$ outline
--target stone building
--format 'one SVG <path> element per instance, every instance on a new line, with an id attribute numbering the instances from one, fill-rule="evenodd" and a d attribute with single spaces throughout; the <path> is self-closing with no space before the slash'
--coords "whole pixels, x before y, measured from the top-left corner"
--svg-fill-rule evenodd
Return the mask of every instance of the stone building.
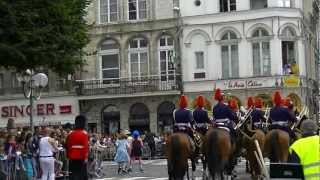
<path id="1" fill-rule="evenodd" d="M 180 19 L 184 25 L 181 43 L 184 92 L 193 99 L 199 94 L 205 95 L 210 103 L 215 88 L 220 88 L 230 96 L 237 99 L 240 105 L 246 105 L 246 99 L 250 96 L 259 96 L 263 98 L 266 106 L 271 106 L 272 93 L 276 90 L 280 90 L 283 96 L 287 96 L 291 98 L 299 110 L 305 105 L 309 106 L 310 113 L 315 114 L 317 110 L 318 85 L 317 74 L 318 63 L 316 59 L 317 47 L 316 38 L 317 40 L 316 26 L 318 19 L 318 10 L 314 1 L 298 0 L 194 0 L 190 1 L 180 1 Z"/>
<path id="2" fill-rule="evenodd" d="M 89 117 L 89 130 L 107 133 L 114 133 L 121 129 L 127 129 L 150 130 L 154 132 L 160 133 L 171 126 L 172 122 L 172 115 L 181 87 L 180 64 L 178 60 L 179 51 L 178 50 L 179 41 L 176 37 L 179 32 L 177 28 L 177 15 L 174 10 L 174 6 L 177 2 L 170 0 L 93 0 L 88 9 L 88 13 L 87 20 L 90 27 L 89 33 L 91 41 L 87 47 L 88 55 L 86 58 L 87 64 L 83 69 L 80 80 L 77 81 L 78 86 L 77 91 L 79 98 L 80 111 Z"/>

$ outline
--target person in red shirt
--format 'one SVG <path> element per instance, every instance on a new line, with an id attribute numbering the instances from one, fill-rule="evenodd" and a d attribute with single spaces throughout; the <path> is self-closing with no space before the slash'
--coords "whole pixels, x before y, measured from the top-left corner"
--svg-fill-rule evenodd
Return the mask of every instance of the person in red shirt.
<path id="1" fill-rule="evenodd" d="M 86 123 L 86 117 L 82 115 L 78 115 L 75 119 L 75 126 L 74 130 L 70 132 L 67 138 L 66 145 L 67 156 L 69 160 L 69 171 L 71 172 L 70 179 L 71 180 L 88 180 L 87 168 L 88 152 L 89 147 L 88 142 L 89 141 L 87 132 L 84 130 Z"/>

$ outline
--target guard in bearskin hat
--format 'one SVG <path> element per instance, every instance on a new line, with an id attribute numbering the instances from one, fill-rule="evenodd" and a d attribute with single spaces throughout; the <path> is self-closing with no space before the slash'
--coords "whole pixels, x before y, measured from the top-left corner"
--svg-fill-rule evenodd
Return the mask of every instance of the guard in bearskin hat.
<path id="1" fill-rule="evenodd" d="M 265 120 L 264 114 L 266 114 L 262 111 L 263 101 L 260 97 L 256 97 L 258 98 L 255 98 L 254 106 L 252 106 L 253 110 L 251 114 L 252 126 L 253 131 L 255 129 L 261 129 L 262 131 L 263 127 L 264 126 L 262 126 L 266 119 Z M 251 98 L 253 99 L 252 96 Z"/>
<path id="2" fill-rule="evenodd" d="M 225 104 L 223 99 L 224 99 L 220 89 L 216 89 L 214 99 L 219 102 L 213 107 L 213 118 L 214 124 L 218 127 L 223 127 L 228 128 L 230 132 L 232 144 L 233 143 L 235 142 L 235 132 L 234 130 L 235 124 L 237 121 L 237 117 L 235 112 L 233 112 L 231 108 L 226 104 Z"/>
<path id="3" fill-rule="evenodd" d="M 287 108 L 282 105 L 282 101 L 281 96 L 279 91 L 276 91 L 274 95 L 274 106 L 270 111 L 269 121 L 271 122 L 271 129 L 279 129 L 288 132 L 291 138 L 293 138 L 295 137 L 294 133 L 290 128 L 290 123 L 293 124 L 297 121 L 296 117 L 291 114 L 288 108 Z"/>
<path id="4" fill-rule="evenodd" d="M 205 98 L 202 96 L 198 96 L 196 101 L 197 107 L 193 112 L 193 118 L 195 122 L 195 130 L 203 135 L 207 134 L 206 133 L 208 128 L 207 125 L 211 123 L 209 119 L 208 112 L 204 109 L 205 103 Z"/>
<path id="5" fill-rule="evenodd" d="M 86 117 L 83 115 L 78 115 L 75 119 L 75 126 L 74 130 L 70 132 L 67 138 L 66 145 L 67 156 L 69 160 L 69 171 L 71 172 L 70 179 L 71 180 L 86 180 L 88 179 L 87 170 L 87 166 L 88 154 L 89 146 L 88 144 L 89 140 L 87 132 L 84 130 L 86 125 Z"/>

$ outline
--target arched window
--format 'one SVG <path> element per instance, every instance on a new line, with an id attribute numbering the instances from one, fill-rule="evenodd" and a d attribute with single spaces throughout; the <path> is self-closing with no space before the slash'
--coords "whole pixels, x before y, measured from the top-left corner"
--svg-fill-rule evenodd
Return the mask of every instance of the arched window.
<path id="1" fill-rule="evenodd" d="M 117 106 L 111 105 L 109 105 L 103 109 L 102 116 L 102 132 L 109 134 L 114 134 L 118 132 L 119 132 L 120 126 L 120 112 Z"/>
<path id="2" fill-rule="evenodd" d="M 150 122 L 149 115 L 149 111 L 146 105 L 142 103 L 137 103 L 133 105 L 132 105 L 130 109 L 129 126 L 131 131 L 132 130 L 138 130 L 141 132 L 145 131 L 150 129 Z"/>
<path id="3" fill-rule="evenodd" d="M 99 3 L 100 22 L 101 23 L 105 23 L 114 22 L 118 20 L 118 0 L 100 0 Z"/>
<path id="4" fill-rule="evenodd" d="M 120 65 L 119 60 L 120 62 L 119 55 L 119 46 L 117 42 L 111 39 L 108 39 L 101 43 L 99 51 L 99 56 L 101 71 L 100 76 L 103 80 L 104 83 L 111 83 L 115 81 L 118 81 L 120 76 Z"/>
<path id="5" fill-rule="evenodd" d="M 267 76 L 271 74 L 271 69 L 270 50 L 270 41 L 268 37 L 269 35 L 267 31 L 265 29 L 259 28 L 253 32 L 252 38 L 253 38 L 252 44 L 253 60 L 253 75 L 256 76 Z"/>
<path id="6" fill-rule="evenodd" d="M 129 44 L 129 58 L 130 70 L 131 78 L 139 78 L 143 76 L 147 76 L 149 71 L 148 62 L 148 43 L 146 39 L 142 38 L 134 38 L 136 39 L 132 39 Z"/>
<path id="7" fill-rule="evenodd" d="M 172 102 L 164 101 L 166 102 L 162 102 L 158 107 L 158 130 L 161 134 L 162 133 L 166 131 L 170 131 L 172 129 L 174 121 L 173 118 L 173 114 L 175 107 L 175 106 Z"/>
<path id="8" fill-rule="evenodd" d="M 174 64 L 175 64 L 174 59 L 174 53 L 173 55 L 174 47 L 174 41 L 172 37 L 167 35 L 163 35 L 165 36 L 161 36 L 158 43 L 159 53 L 159 70 L 161 78 L 161 81 L 174 80 L 175 69 Z"/>
<path id="9" fill-rule="evenodd" d="M 288 74 L 293 74 L 298 75 L 299 73 L 299 69 L 296 60 L 297 55 L 296 48 L 296 39 L 297 37 L 294 29 L 290 27 L 285 27 L 282 31 L 280 36 L 282 40 L 282 60 L 283 70 L 283 74 L 287 75 Z"/>
<path id="10" fill-rule="evenodd" d="M 221 40 L 222 44 L 221 48 L 222 60 L 222 78 L 225 79 L 230 78 L 239 77 L 239 64 L 238 49 L 238 45 L 237 36 L 234 32 L 230 31 L 228 31 L 222 36 Z"/>

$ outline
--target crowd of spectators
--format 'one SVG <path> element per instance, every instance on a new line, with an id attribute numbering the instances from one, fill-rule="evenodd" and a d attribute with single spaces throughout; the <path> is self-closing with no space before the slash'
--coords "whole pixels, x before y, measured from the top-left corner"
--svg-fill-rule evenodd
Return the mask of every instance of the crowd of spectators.
<path id="1" fill-rule="evenodd" d="M 9 180 L 30 180 L 39 179 L 41 176 L 41 170 L 38 157 L 39 147 L 39 140 L 44 134 L 44 127 L 35 127 L 33 135 L 29 128 L 18 128 L 13 131 L 0 130 L 0 179 Z M 89 133 L 89 143 L 90 147 L 88 161 L 88 168 L 89 176 L 94 177 L 100 177 L 104 175 L 102 169 L 102 160 L 115 160 L 117 142 L 122 139 L 127 139 L 133 135 L 128 130 L 120 132 L 126 132 L 124 137 L 122 133 L 111 135 L 107 135 L 96 133 Z M 59 151 L 55 153 L 55 174 L 57 178 L 65 176 L 68 171 L 68 162 L 64 148 L 67 136 L 73 127 L 70 126 L 54 126 L 50 127 L 50 137 L 55 140 Z M 155 134 L 148 132 L 143 132 L 138 136 L 142 143 L 141 150 L 141 158 L 153 158 L 163 155 L 163 148 L 164 140 L 163 136 L 156 136 Z M 140 163 L 140 170 L 142 170 L 142 166 Z M 128 151 L 129 155 L 132 152 Z"/>

